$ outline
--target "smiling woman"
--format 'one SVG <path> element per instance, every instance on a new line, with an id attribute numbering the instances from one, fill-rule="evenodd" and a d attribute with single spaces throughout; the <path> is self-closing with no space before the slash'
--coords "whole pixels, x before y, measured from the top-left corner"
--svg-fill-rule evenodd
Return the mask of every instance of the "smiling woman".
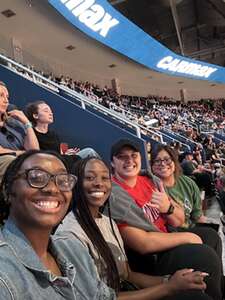
<path id="1" fill-rule="evenodd" d="M 58 238 L 52 238 L 51 233 L 65 215 L 69 207 L 72 196 L 72 190 L 77 180 L 76 176 L 69 174 L 65 164 L 61 157 L 55 153 L 34 150 L 26 152 L 14 160 L 9 166 L 2 181 L 0 197 L 2 228 L 0 232 L 0 300 L 17 299 L 100 299 L 115 299 L 115 293 L 98 279 L 95 268 L 86 250 L 78 241 L 65 236 Z M 74 279 L 76 273 L 76 281 Z"/>

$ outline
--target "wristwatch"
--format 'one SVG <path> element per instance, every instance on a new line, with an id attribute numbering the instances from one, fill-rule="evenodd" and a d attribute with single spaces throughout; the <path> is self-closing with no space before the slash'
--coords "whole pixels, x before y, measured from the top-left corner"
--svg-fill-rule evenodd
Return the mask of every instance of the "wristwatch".
<path id="1" fill-rule="evenodd" d="M 169 273 L 168 275 L 164 275 L 162 281 L 164 283 L 166 283 L 170 280 L 171 276 Z"/>
<path id="2" fill-rule="evenodd" d="M 168 215 L 171 215 L 173 213 L 175 208 L 172 203 L 171 203 L 169 207 L 167 212 L 164 214 Z"/>

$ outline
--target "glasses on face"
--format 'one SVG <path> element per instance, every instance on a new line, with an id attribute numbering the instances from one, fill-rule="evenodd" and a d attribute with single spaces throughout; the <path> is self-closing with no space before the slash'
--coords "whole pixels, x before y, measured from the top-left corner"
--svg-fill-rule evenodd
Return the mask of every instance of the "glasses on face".
<path id="1" fill-rule="evenodd" d="M 39 169 L 30 169 L 26 170 L 22 173 L 17 175 L 16 178 L 23 177 L 24 175 L 29 185 L 33 188 L 41 189 L 47 186 L 48 185 L 50 180 L 53 179 L 56 185 L 60 191 L 67 192 L 72 190 L 75 185 L 77 181 L 77 177 L 74 175 L 65 173 L 57 174 L 53 175 L 46 171 Z"/>
<path id="2" fill-rule="evenodd" d="M 161 166 L 164 162 L 165 165 L 169 165 L 173 162 L 171 158 L 169 157 L 167 157 L 163 159 L 156 159 L 153 163 L 153 165 L 157 166 Z"/>
<path id="3" fill-rule="evenodd" d="M 126 161 L 130 159 L 136 159 L 138 157 L 138 153 L 132 153 L 131 155 L 125 154 L 119 154 L 115 157 L 118 157 L 116 158 L 122 161 Z"/>

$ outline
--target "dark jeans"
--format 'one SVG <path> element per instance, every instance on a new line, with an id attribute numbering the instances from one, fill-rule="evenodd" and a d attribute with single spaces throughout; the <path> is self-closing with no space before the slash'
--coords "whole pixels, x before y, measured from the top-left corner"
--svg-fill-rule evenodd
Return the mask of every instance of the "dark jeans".
<path id="1" fill-rule="evenodd" d="M 191 232 L 196 234 L 202 239 L 203 243 L 204 244 L 209 246 L 213 249 L 214 249 L 218 256 L 221 261 L 221 266 L 222 264 L 222 242 L 220 237 L 216 231 L 216 230 L 213 229 L 209 227 L 205 227 L 199 223 L 198 226 L 196 226 L 192 228 L 186 229 L 182 229 L 178 228 L 177 231 L 182 231 L 187 232 L 185 231 Z"/>
<path id="2" fill-rule="evenodd" d="M 213 249 L 206 245 L 194 244 L 185 244 L 164 252 L 158 255 L 157 270 L 157 275 L 169 274 L 173 274 L 177 270 L 185 268 L 190 268 L 195 270 L 209 273 L 209 277 L 206 277 L 205 281 L 207 285 L 206 293 L 210 296 L 215 300 L 222 300 L 222 276 L 221 261 L 216 253 Z"/>
<path id="3" fill-rule="evenodd" d="M 155 256 L 151 254 L 145 255 L 141 255 L 136 252 L 128 250 L 127 254 L 128 256 L 128 260 L 130 264 L 132 269 L 135 271 L 143 272 L 148 274 L 157 275 L 173 274 L 178 270 L 186 268 L 190 268 L 196 270 L 209 273 L 209 276 L 205 279 L 207 286 L 206 294 L 211 297 L 215 300 L 221 300 L 222 296 L 221 277 L 222 279 L 221 261 L 215 251 L 210 247 L 206 245 L 202 244 L 185 244 L 157 254 L 157 260 L 155 260 Z M 180 297 L 181 300 L 186 299 L 192 299 Z M 194 300 L 199 298 L 193 298 Z"/>
<path id="4" fill-rule="evenodd" d="M 195 290 L 197 291 L 187 291 L 181 292 L 171 296 L 162 298 L 162 300 L 212 300 L 212 298 L 207 295 L 208 294 L 201 292 L 203 291 L 199 291 Z"/>

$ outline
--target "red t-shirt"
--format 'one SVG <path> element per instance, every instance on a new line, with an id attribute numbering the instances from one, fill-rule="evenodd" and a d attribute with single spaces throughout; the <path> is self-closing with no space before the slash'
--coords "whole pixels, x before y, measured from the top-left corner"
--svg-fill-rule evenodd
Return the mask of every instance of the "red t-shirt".
<path id="1" fill-rule="evenodd" d="M 159 230 L 163 232 L 167 232 L 166 226 L 165 225 L 166 221 L 165 220 L 161 215 L 158 209 L 148 206 L 148 202 L 151 202 L 151 197 L 152 193 L 156 188 L 154 184 L 150 181 L 148 177 L 144 176 L 138 176 L 137 179 L 136 185 L 133 187 L 131 187 L 122 182 L 118 181 L 117 178 L 113 177 L 113 181 L 122 187 L 129 194 L 139 207 L 143 208 L 143 210 L 147 219 L 149 219 L 150 223 L 153 223 Z M 123 227 L 124 225 L 121 224 Z"/>

